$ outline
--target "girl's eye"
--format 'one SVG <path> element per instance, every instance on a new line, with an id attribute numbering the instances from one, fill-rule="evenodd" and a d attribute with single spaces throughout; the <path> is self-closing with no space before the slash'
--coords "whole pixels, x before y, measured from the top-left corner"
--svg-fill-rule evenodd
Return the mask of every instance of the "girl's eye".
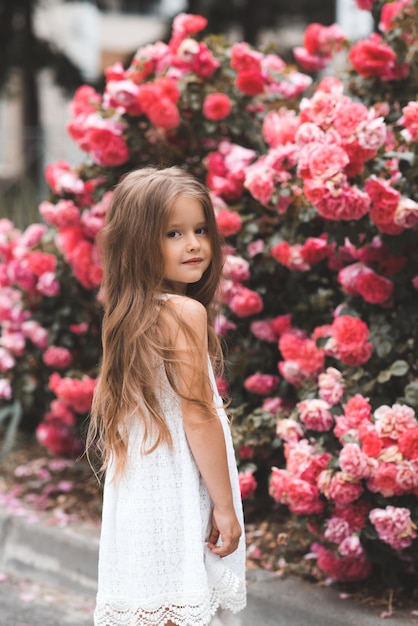
<path id="1" fill-rule="evenodd" d="M 174 238 L 180 236 L 180 232 L 178 231 L 170 231 L 167 233 L 167 237 L 172 238 Z"/>
<path id="2" fill-rule="evenodd" d="M 204 235 L 208 234 L 208 230 L 207 227 L 201 227 L 197 229 L 196 230 L 196 234 L 200 235 Z"/>

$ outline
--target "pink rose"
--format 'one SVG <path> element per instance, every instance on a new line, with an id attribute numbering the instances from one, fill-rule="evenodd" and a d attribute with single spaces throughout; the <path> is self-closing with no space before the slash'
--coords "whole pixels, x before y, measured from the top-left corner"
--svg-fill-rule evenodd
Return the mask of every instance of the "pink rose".
<path id="1" fill-rule="evenodd" d="M 262 128 L 263 136 L 267 144 L 273 148 L 280 146 L 283 146 L 289 143 L 294 143 L 296 133 L 299 127 L 299 119 L 294 111 L 283 108 L 278 111 L 270 111 L 264 119 Z"/>
<path id="2" fill-rule="evenodd" d="M 300 420 L 305 424 L 306 428 L 321 432 L 325 432 L 331 429 L 334 423 L 334 420 L 331 414 L 329 405 L 323 399 L 308 399 L 298 403 L 297 406 L 299 413 Z"/>
<path id="3" fill-rule="evenodd" d="M 40 444 L 53 454 L 59 456 L 71 456 L 75 453 L 80 450 L 80 442 L 75 438 L 71 428 L 60 420 L 56 419 L 47 423 L 43 422 L 39 424 L 36 430 L 36 436 Z"/>
<path id="4" fill-rule="evenodd" d="M 271 200 L 275 189 L 274 176 L 274 171 L 269 168 L 261 166 L 253 165 L 247 172 L 244 185 L 250 192 L 253 197 L 266 207 Z"/>
<path id="5" fill-rule="evenodd" d="M 414 425 L 414 427 L 406 429 L 405 431 L 399 434 L 398 443 L 399 450 L 406 459 L 418 459 L 418 427 Z"/>
<path id="6" fill-rule="evenodd" d="M 403 114 L 399 122 L 404 125 L 408 132 L 411 141 L 418 141 L 418 101 L 410 101 L 402 110 Z"/>
<path id="7" fill-rule="evenodd" d="M 376 429 L 380 437 L 387 437 L 398 441 L 399 436 L 406 431 L 417 427 L 418 423 L 416 419 L 414 410 L 409 406 L 396 403 L 391 407 L 384 405 L 380 406 L 375 410 L 374 415 Z"/>
<path id="8" fill-rule="evenodd" d="M 277 337 L 271 326 L 270 321 L 257 320 L 250 323 L 250 328 L 251 332 L 259 339 L 263 341 L 266 341 L 270 343 L 276 343 Z"/>
<path id="9" fill-rule="evenodd" d="M 0 398 L 3 399 L 9 400 L 11 399 L 13 394 L 12 389 L 12 387 L 10 383 L 7 379 L 1 378 L 0 379 Z"/>
<path id="10" fill-rule="evenodd" d="M 235 289 L 233 294 L 228 304 L 232 312 L 236 314 L 239 317 L 245 317 L 259 313 L 263 310 L 263 302 L 261 296 L 257 293 L 239 284 Z"/>
<path id="11" fill-rule="evenodd" d="M 348 522 L 344 519 L 337 517 L 332 517 L 326 521 L 325 526 L 324 538 L 331 542 L 339 544 L 346 538 L 350 536 L 351 530 Z"/>
<path id="12" fill-rule="evenodd" d="M 379 493 L 386 497 L 390 497 L 401 494 L 401 490 L 398 485 L 397 476 L 398 469 L 396 463 L 380 463 L 375 473 L 367 482 L 368 489 L 374 493 Z"/>
<path id="13" fill-rule="evenodd" d="M 370 467 L 368 458 L 357 443 L 346 443 L 343 447 L 339 455 L 339 464 L 342 471 L 352 479 L 356 481 L 366 478 L 370 475 Z"/>
<path id="14" fill-rule="evenodd" d="M 349 582 L 365 580 L 370 576 L 372 569 L 371 565 L 364 554 L 358 557 L 357 556 L 339 557 L 330 550 L 325 549 L 321 545 L 318 554 L 317 565 L 327 576 L 342 582 Z"/>
<path id="15" fill-rule="evenodd" d="M 240 472 L 238 477 L 239 479 L 239 483 L 242 501 L 243 500 L 247 499 L 252 496 L 257 486 L 257 483 L 253 475 L 253 469 L 249 469 L 244 472 Z"/>
<path id="16" fill-rule="evenodd" d="M 80 221 L 80 212 L 77 206 L 70 200 L 60 200 L 55 205 L 47 201 L 41 202 L 39 209 L 40 213 L 46 222 L 57 228 L 64 228 L 78 225 Z"/>
<path id="17" fill-rule="evenodd" d="M 337 404 L 341 399 L 345 390 L 342 374 L 336 368 L 328 367 L 326 371 L 320 374 L 318 378 L 319 394 L 322 400 L 324 400 L 330 406 Z"/>
<path id="18" fill-rule="evenodd" d="M 405 508 L 388 505 L 384 509 L 376 508 L 371 511 L 369 516 L 370 520 L 375 527 L 381 541 L 386 543 L 396 550 L 401 550 L 410 546 L 412 542 L 416 537 L 416 528 L 411 519 L 410 511 Z"/>
<path id="19" fill-rule="evenodd" d="M 363 488 L 360 482 L 352 482 L 347 480 L 342 472 L 338 472 L 332 477 L 329 489 L 329 498 L 340 504 L 349 504 L 357 500 L 363 492 Z"/>
<path id="20" fill-rule="evenodd" d="M 299 478 L 290 478 L 287 491 L 287 496 L 289 509 L 292 513 L 304 515 L 320 514 L 323 512 L 325 504 L 320 498 L 320 493 L 317 486 Z"/>
<path id="21" fill-rule="evenodd" d="M 236 211 L 232 211 L 228 209 L 223 209 L 217 212 L 216 217 L 217 226 L 220 234 L 225 237 L 231 236 L 237 234 L 241 230 L 242 226 L 242 221 L 240 216 Z"/>
<path id="22" fill-rule="evenodd" d="M 206 97 L 203 103 L 203 114 L 206 118 L 210 120 L 217 121 L 223 119 L 228 116 L 231 111 L 232 105 L 231 101 L 227 95 L 222 93 L 214 93 L 207 96 Z"/>
<path id="23" fill-rule="evenodd" d="M 276 428 L 276 433 L 278 437 L 287 442 L 293 442 L 298 441 L 302 438 L 304 433 L 300 424 L 296 420 L 292 419 L 283 418 L 278 420 Z"/>
<path id="24" fill-rule="evenodd" d="M 237 282 L 245 281 L 250 278 L 249 263 L 243 258 L 238 256 L 234 256 L 231 254 L 226 255 L 225 262 L 223 268 L 223 275 Z"/>
<path id="25" fill-rule="evenodd" d="M 244 386 L 247 391 L 261 395 L 268 395 L 272 393 L 277 387 L 279 380 L 278 376 L 258 374 L 253 375 L 248 377 L 244 382 Z"/>
<path id="26" fill-rule="evenodd" d="M 287 495 L 289 480 L 288 474 L 285 470 L 272 467 L 272 473 L 270 478 L 269 491 L 270 496 L 277 502 L 279 503 L 288 504 Z"/>
<path id="27" fill-rule="evenodd" d="M 63 347 L 54 346 L 50 346 L 43 354 L 43 359 L 44 363 L 50 367 L 54 368 L 63 369 L 67 368 L 72 362 L 72 357 L 71 352 L 67 349 Z"/>

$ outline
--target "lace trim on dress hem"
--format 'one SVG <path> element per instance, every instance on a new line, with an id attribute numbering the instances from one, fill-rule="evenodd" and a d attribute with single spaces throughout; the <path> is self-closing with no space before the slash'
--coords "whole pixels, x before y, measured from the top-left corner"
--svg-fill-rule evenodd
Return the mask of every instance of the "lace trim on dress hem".
<path id="1" fill-rule="evenodd" d="M 243 609 L 246 605 L 246 584 L 225 567 L 225 572 L 229 572 L 232 576 L 227 577 L 229 582 L 233 583 L 230 589 L 223 587 L 227 580 L 223 575 L 211 589 L 209 593 L 205 593 L 198 602 L 192 604 L 190 601 L 182 603 L 174 603 L 168 602 L 160 603 L 158 607 L 152 608 L 148 605 L 148 609 L 124 600 L 107 600 L 103 598 L 98 599 L 94 616 L 94 626 L 163 626 L 171 621 L 178 626 L 207 626 L 216 612 L 218 608 L 228 609 L 234 613 Z"/>

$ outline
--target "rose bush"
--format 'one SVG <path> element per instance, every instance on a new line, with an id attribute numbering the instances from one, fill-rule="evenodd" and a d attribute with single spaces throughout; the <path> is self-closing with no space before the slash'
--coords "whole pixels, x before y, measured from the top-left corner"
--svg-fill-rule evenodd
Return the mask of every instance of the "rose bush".
<path id="1" fill-rule="evenodd" d="M 319 569 L 336 580 L 354 581 L 372 575 L 417 575 L 416 538 L 418 479 L 418 384 L 416 291 L 418 287 L 418 252 L 415 244 L 418 220 L 418 151 L 417 0 L 358 2 L 360 8 L 373 11 L 378 32 L 351 46 L 338 26 L 311 25 L 294 57 L 305 71 L 314 72 L 331 62 L 333 53 L 348 49 L 347 74 L 343 81 L 330 75 L 319 79 L 287 64 L 271 51 L 254 50 L 244 42 L 228 45 L 221 37 L 198 38 L 206 23 L 203 17 L 181 14 L 174 18 L 172 40 L 141 47 L 127 69 L 118 63 L 108 69 L 103 94 L 86 85 L 74 94 L 68 131 L 87 157 L 78 168 L 61 161 L 45 170 L 51 196 L 39 206 L 47 226 L 36 224 L 20 234 L 10 222 L 1 221 L 0 254 L 1 303 L 0 392 L 4 406 L 0 420 L 22 413 L 24 426 L 36 428 L 39 440 L 55 455 L 79 450 L 80 429 L 90 405 L 100 351 L 100 309 L 97 296 L 102 273 L 95 238 L 102 227 L 113 186 L 126 171 L 147 164 L 180 164 L 207 182 L 212 194 L 220 232 L 226 238 L 224 278 L 218 295 L 224 309 L 215 324 L 228 346 L 226 379 L 217 381 L 223 396 L 230 392 L 242 494 L 254 506 L 286 506 L 295 515 L 307 517 Z"/>

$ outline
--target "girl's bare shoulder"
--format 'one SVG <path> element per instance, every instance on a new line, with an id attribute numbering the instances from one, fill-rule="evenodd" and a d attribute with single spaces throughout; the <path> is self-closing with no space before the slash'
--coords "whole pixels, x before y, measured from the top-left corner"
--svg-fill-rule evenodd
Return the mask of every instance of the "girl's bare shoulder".
<path id="1" fill-rule="evenodd" d="M 192 298 L 180 295 L 171 295 L 166 304 L 174 310 L 178 318 L 185 322 L 189 325 L 193 327 L 196 325 L 204 325 L 206 328 L 207 320 L 207 311 L 203 304 Z"/>

